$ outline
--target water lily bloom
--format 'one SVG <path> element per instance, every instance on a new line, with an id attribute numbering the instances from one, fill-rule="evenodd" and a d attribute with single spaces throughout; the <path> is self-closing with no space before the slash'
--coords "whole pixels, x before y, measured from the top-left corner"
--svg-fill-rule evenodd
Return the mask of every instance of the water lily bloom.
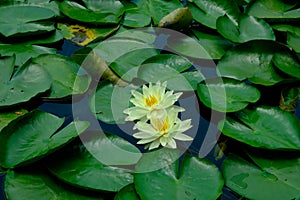
<path id="1" fill-rule="evenodd" d="M 164 147 L 172 148 L 176 148 L 176 143 L 174 139 L 184 141 L 189 141 L 193 140 L 193 138 L 182 133 L 192 127 L 191 123 L 191 119 L 186 120 L 182 121 L 178 118 L 178 113 L 176 109 L 170 108 L 172 109 L 166 110 L 167 109 L 154 110 L 149 114 L 150 118 L 150 124 L 144 121 L 140 121 L 136 123 L 134 129 L 137 129 L 139 131 L 133 135 L 135 138 L 140 139 L 136 144 L 146 144 L 144 148 L 149 148 L 149 150 L 157 148 L 161 145 Z"/>
<path id="2" fill-rule="evenodd" d="M 134 98 L 130 99 L 130 101 L 134 106 L 124 110 L 124 113 L 128 115 L 128 117 L 124 120 L 128 121 L 132 121 L 142 119 L 146 119 L 147 121 L 150 117 L 149 118 L 149 113 L 154 110 L 166 109 L 167 108 L 172 107 L 178 111 L 179 112 L 185 111 L 184 110 L 184 109 L 178 106 L 173 105 L 179 98 L 182 94 L 181 92 L 179 93 L 175 93 L 174 95 L 174 91 L 167 91 L 166 93 L 166 82 L 162 83 L 158 82 L 154 85 L 151 84 L 153 83 L 149 83 L 149 88 L 145 85 L 143 85 L 142 89 L 142 93 L 139 92 L 134 90 L 132 91 L 131 92 Z"/>

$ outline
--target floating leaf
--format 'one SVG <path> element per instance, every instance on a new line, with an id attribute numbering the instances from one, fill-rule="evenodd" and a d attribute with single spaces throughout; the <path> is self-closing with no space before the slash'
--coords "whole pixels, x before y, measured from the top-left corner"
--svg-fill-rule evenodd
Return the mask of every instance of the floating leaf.
<path id="1" fill-rule="evenodd" d="M 14 72 L 14 68 L 15 56 L 11 57 L 3 57 L 0 61 L 0 67 L 1 71 L 0 78 L 1 82 L 0 83 L 0 108 L 1 108 L 18 104 L 28 101 L 35 96 L 41 93 L 46 91 L 50 88 L 51 80 L 46 70 L 44 70 L 41 66 L 34 64 L 27 63 L 19 68 Z"/>
<path id="2" fill-rule="evenodd" d="M 126 116 L 123 112 L 125 109 L 129 107 L 129 100 L 131 96 L 131 91 L 135 88 L 131 85 L 130 85 L 126 87 L 122 87 L 116 86 L 110 83 L 105 82 L 101 82 L 96 90 L 95 94 L 91 97 L 90 102 L 90 106 L 91 110 L 95 113 L 98 119 L 106 123 L 112 124 L 119 123 L 124 123 L 125 121 Z"/>
<path id="3" fill-rule="evenodd" d="M 201 72 L 197 70 L 188 72 L 180 73 L 167 65 L 155 63 L 150 63 L 146 64 L 143 64 L 138 70 L 138 78 L 142 79 L 145 81 L 155 83 L 158 81 L 162 82 L 167 81 L 167 87 L 172 90 L 183 91 L 191 91 L 196 90 L 197 84 L 197 83 L 201 82 L 204 78 L 204 77 Z"/>
<path id="4" fill-rule="evenodd" d="M 144 27 L 150 24 L 151 20 L 151 17 L 149 15 L 145 14 L 143 10 L 137 9 L 129 9 L 131 10 L 127 10 L 125 15 L 124 18 L 123 25 L 126 26 L 135 28 Z"/>
<path id="5" fill-rule="evenodd" d="M 152 57 L 151 57 L 143 62 L 143 64 L 148 64 L 153 63 L 162 64 L 175 70 L 179 72 L 182 72 L 192 67 L 193 63 L 190 62 L 187 58 L 174 54 L 160 54 Z"/>
<path id="6" fill-rule="evenodd" d="M 51 87 L 51 94 L 46 98 L 61 98 L 77 94 L 83 94 L 88 88 L 92 78 L 88 75 L 80 72 L 80 66 L 68 58 L 64 56 L 53 54 L 45 54 L 47 55 L 42 55 L 36 58 L 32 59 L 32 62 L 41 65 L 50 75 L 53 81 Z"/>
<path id="7" fill-rule="evenodd" d="M 223 16 L 218 18 L 217 20 L 217 24 L 216 26 L 219 33 L 224 37 L 234 42 L 239 43 L 243 43 L 252 40 L 275 40 L 275 36 L 271 27 L 271 26 L 262 19 L 259 19 L 252 16 L 246 15 L 241 15 L 238 20 L 238 24 L 236 24 L 227 16 Z"/>
<path id="8" fill-rule="evenodd" d="M 190 3 L 189 8 L 190 8 L 195 20 L 202 24 L 211 28 L 217 29 L 216 28 L 216 22 L 218 18 L 225 15 L 226 14 L 230 19 L 233 23 L 237 24 L 238 19 L 240 12 L 238 6 L 234 0 L 225 1 L 219 0 L 190 0 L 190 2 L 192 2 L 197 6 L 197 10 L 192 3 L 191 5 Z"/>
<path id="9" fill-rule="evenodd" d="M 300 17 L 300 15 L 299 8 L 295 9 L 292 9 L 296 7 L 298 2 L 296 1 L 289 1 L 289 2 L 278 0 L 258 0 L 254 2 L 249 6 L 248 5 L 246 12 L 250 15 L 261 18 L 265 18 L 282 19 L 280 18 L 286 19 L 290 19 L 288 18 L 295 19 Z"/>
<path id="10" fill-rule="evenodd" d="M 207 52 L 212 59 L 220 59 L 227 51 L 229 49 L 232 47 L 233 47 L 233 43 L 218 35 L 207 34 L 203 32 L 193 29 L 193 32 L 196 36 L 197 37 L 200 44 Z"/>
<path id="11" fill-rule="evenodd" d="M 83 1 L 88 9 L 99 12 L 104 13 L 108 13 L 113 14 L 117 16 L 121 16 L 122 15 L 124 11 L 124 7 L 122 3 L 118 0 L 108 1 L 103 1 L 87 0 L 83 0 Z"/>
<path id="12" fill-rule="evenodd" d="M 179 55 L 183 55 L 188 57 L 202 59 L 212 59 L 209 54 L 204 47 L 200 44 L 198 40 L 186 36 L 178 35 L 174 35 L 174 38 L 169 38 L 168 40 L 167 47 L 171 49 L 173 51 L 179 54 Z"/>
<path id="13" fill-rule="evenodd" d="M 178 160 L 168 166 L 167 166 L 156 171 L 152 171 L 144 173 L 135 173 L 134 178 L 135 188 L 141 199 L 201 199 L 205 200 L 210 199 L 217 199 L 222 192 L 223 183 L 223 179 L 221 174 L 216 166 L 206 160 L 193 157 L 186 156 L 181 164 L 180 170 L 178 168 L 179 162 Z M 140 162 L 143 163 L 143 157 Z M 168 159 L 164 156 L 163 158 Z M 154 158 L 157 159 L 162 159 L 160 158 Z"/>
<path id="14" fill-rule="evenodd" d="M 284 162 L 282 164 L 280 160 L 273 159 L 267 160 L 261 160 L 262 162 L 267 163 L 267 167 L 260 168 L 256 165 L 252 164 L 238 156 L 234 155 L 231 155 L 227 158 L 226 158 L 222 166 L 223 170 L 223 174 L 225 178 L 225 183 L 228 187 L 242 196 L 246 198 L 253 199 L 261 200 L 268 199 L 276 200 L 289 199 L 294 199 L 298 196 L 300 192 L 299 178 L 299 159 L 289 160 L 281 160 Z M 258 190 L 258 188 L 263 188 L 263 190 Z"/>
<path id="15" fill-rule="evenodd" d="M 162 18 L 159 22 L 158 25 L 158 27 L 174 29 L 175 30 L 184 30 L 188 28 L 192 22 L 193 18 L 193 17 L 189 9 L 190 8 L 185 7 L 183 8 L 178 8 Z"/>
<path id="16" fill-rule="evenodd" d="M 23 43 L 19 44 L 0 44 L 0 52 L 1 56 L 11 56 L 15 54 L 16 56 L 15 66 L 20 66 L 24 64 L 25 62 L 31 58 L 37 57 L 38 56 L 42 54 L 54 54 L 56 53 L 56 49 L 52 48 L 48 48 L 40 46 L 28 44 L 24 44 Z"/>
<path id="17" fill-rule="evenodd" d="M 0 134 L 2 130 L 2 129 L 9 125 L 12 122 L 18 118 L 22 116 L 27 113 L 27 110 L 21 109 L 17 109 L 19 110 L 15 110 L 7 112 L 1 112 L 0 115 Z"/>
<path id="18" fill-rule="evenodd" d="M 285 24 L 277 24 L 272 26 L 275 30 L 283 32 L 287 32 L 287 42 L 288 46 L 292 48 L 292 49 L 298 53 L 300 53 L 300 47 L 299 49 L 300 39 L 300 27 L 293 26 Z"/>
<path id="19" fill-rule="evenodd" d="M 53 134 L 60 128 L 64 121 L 64 119 L 55 116 L 41 111 L 32 111 L 34 112 L 28 113 L 19 120 L 17 126 L 8 126 L 3 129 L 0 135 L 1 150 L 0 159 L 0 165 L 6 168 L 12 168 L 19 165 L 24 164 L 43 157 L 58 148 L 64 145 L 80 134 L 82 132 L 89 126 L 89 122 L 84 122 L 76 121 L 70 124 L 66 127 L 54 135 Z"/>
<path id="20" fill-rule="evenodd" d="M 300 63 L 289 51 L 285 51 L 283 52 L 277 53 L 274 55 L 272 60 L 276 67 L 278 68 L 285 73 L 291 76 L 295 77 L 299 79 L 300 77 Z"/>
<path id="21" fill-rule="evenodd" d="M 118 191 L 125 186 L 129 184 L 133 183 L 133 176 L 131 171 L 123 168 L 112 166 L 107 166 L 101 163 L 101 160 L 98 160 L 96 155 L 95 157 L 84 147 L 87 145 L 92 148 L 93 152 L 96 152 L 96 149 L 101 148 L 101 146 L 97 146 L 97 138 L 93 137 L 93 138 L 79 145 L 74 145 L 70 148 L 66 148 L 65 150 L 58 153 L 53 157 L 48 160 L 47 165 L 48 169 L 56 176 L 60 179 L 70 184 L 89 189 L 105 191 L 110 191 L 114 192 Z M 100 134 L 99 132 L 94 134 Z"/>
<path id="22" fill-rule="evenodd" d="M 37 34 L 51 31 L 55 29 L 53 22 L 42 21 L 54 17 L 54 12 L 49 9 L 36 6 L 18 5 L 13 5 L 9 6 L 0 7 L 0 33 L 6 37 L 13 36 L 20 36 Z"/>
<path id="23" fill-rule="evenodd" d="M 132 79 L 137 77 L 136 73 L 137 69 L 143 62 L 149 58 L 159 54 L 158 50 L 154 48 L 149 48 L 145 49 L 139 49 L 128 52 L 122 55 L 110 64 L 110 68 L 120 77 L 125 80 L 130 82 Z"/>
<path id="24" fill-rule="evenodd" d="M 237 140 L 252 146 L 257 147 L 269 149 L 293 149 L 300 150 L 300 138 L 299 134 L 300 130 L 300 124 L 298 119 L 292 114 L 282 110 L 278 108 L 272 107 L 262 106 L 252 109 L 245 109 L 238 113 L 237 114 L 238 121 L 231 117 L 227 116 L 223 121 L 219 122 L 218 127 L 222 132 L 224 134 Z"/>
<path id="25" fill-rule="evenodd" d="M 207 79 L 206 81 L 202 82 L 198 85 L 198 95 L 200 99 L 207 107 L 211 108 L 220 112 L 235 112 L 241 110 L 247 106 L 250 102 L 253 103 L 257 101 L 260 97 L 260 93 L 259 90 L 249 84 L 231 79 L 224 78 L 222 79 L 218 78 L 216 79 Z"/>
<path id="26" fill-rule="evenodd" d="M 217 65 L 217 70 L 219 75 L 239 80 L 243 80 L 247 79 L 252 82 L 257 84 L 266 85 L 273 85 L 283 80 L 283 79 L 276 71 L 272 63 L 272 58 L 274 53 L 278 52 L 284 48 L 284 47 L 276 43 L 269 41 L 251 41 L 246 43 L 236 46 L 229 50 L 222 58 Z"/>
<path id="27" fill-rule="evenodd" d="M 68 199 L 77 200 L 102 200 L 101 194 L 93 193 L 90 191 L 87 193 L 83 191 L 70 187 L 55 180 L 50 177 L 47 172 L 36 167 L 29 170 L 15 171 L 9 170 L 6 175 L 5 188 L 5 193 L 8 199 L 20 200 L 27 199 L 49 199 L 64 200 Z"/>
<path id="28" fill-rule="evenodd" d="M 116 24 L 119 22 L 120 18 L 114 14 L 112 13 L 104 13 L 100 11 L 93 11 L 89 9 L 88 9 L 81 5 L 75 2 L 67 1 L 61 1 L 63 2 L 58 2 L 59 7 L 61 12 L 68 17 L 74 20 L 80 21 L 81 22 L 97 24 Z"/>
<path id="29" fill-rule="evenodd" d="M 142 155 L 138 149 L 133 145 L 127 141 L 115 135 L 105 134 L 100 134 L 99 132 L 98 136 L 95 136 L 91 141 L 84 143 L 84 145 L 91 154 L 104 165 L 132 165 L 136 164 L 141 157 Z"/>
<path id="30" fill-rule="evenodd" d="M 131 185 L 128 185 L 121 189 L 116 195 L 114 199 L 115 200 L 139 200 L 138 194 L 136 193 L 135 189 L 134 184 L 129 184 Z"/>
<path id="31" fill-rule="evenodd" d="M 64 34 L 64 38 L 71 41 L 80 46 L 85 46 L 90 43 L 93 42 L 104 39 L 114 32 L 118 29 L 118 27 L 106 28 L 88 28 L 83 26 L 75 25 L 58 24 L 58 28 L 61 29 L 62 33 Z"/>

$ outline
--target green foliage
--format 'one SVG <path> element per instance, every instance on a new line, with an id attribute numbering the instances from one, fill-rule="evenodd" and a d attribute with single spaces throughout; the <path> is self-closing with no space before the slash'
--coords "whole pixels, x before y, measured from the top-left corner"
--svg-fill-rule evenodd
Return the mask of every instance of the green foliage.
<path id="1" fill-rule="evenodd" d="M 300 194 L 299 177 L 300 124 L 299 126 L 300 30 L 298 23 L 300 5 L 299 1 L 267 0 L 137 0 L 131 1 L 109 0 L 1 0 L 0 5 L 0 171 L 6 172 L 5 193 L 8 199 L 16 200 L 27 199 L 117 199 L 142 199 L 216 199 L 221 198 L 223 184 L 242 197 L 253 199 L 298 199 Z M 141 90 L 141 85 L 167 81 L 167 89 L 183 92 L 177 104 L 186 107 L 185 101 L 192 96 L 196 96 L 179 118 L 187 119 L 192 118 L 191 134 L 196 138 L 191 147 L 176 145 L 180 150 L 161 148 L 155 151 L 139 152 L 144 146 L 131 139 L 133 124 L 125 121 L 126 116 L 123 111 L 131 106 L 132 90 Z M 212 147 L 218 138 L 208 141 L 206 135 L 204 142 L 198 141 L 203 135 L 197 126 L 199 117 L 207 119 L 212 118 L 207 131 L 207 137 L 216 123 L 222 138 L 219 145 L 222 150 L 216 158 L 208 157 L 213 163 L 194 154 L 194 145 L 201 147 L 199 156 L 208 143 Z M 70 107 L 83 115 L 76 119 L 75 112 L 58 117 L 55 109 L 45 112 L 44 102 L 56 105 Z M 56 53 L 62 52 L 69 55 L 67 45 L 79 48 L 69 58 Z M 95 130 L 99 123 L 110 131 Z M 214 164 L 223 162 L 221 172 Z M 225 160 L 219 158 L 224 153 Z M 242 150 L 236 155 L 237 148 Z"/>

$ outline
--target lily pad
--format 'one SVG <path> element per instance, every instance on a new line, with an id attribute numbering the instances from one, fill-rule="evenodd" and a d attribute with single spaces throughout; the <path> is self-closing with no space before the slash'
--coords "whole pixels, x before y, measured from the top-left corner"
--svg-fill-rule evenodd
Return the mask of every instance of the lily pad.
<path id="1" fill-rule="evenodd" d="M 250 15 L 261 18 L 282 19 L 296 19 L 300 17 L 300 10 L 297 5 L 298 1 L 289 1 L 289 2 L 278 0 L 258 0 L 254 2 L 248 7 L 247 8 L 246 12 Z"/>
<path id="2" fill-rule="evenodd" d="M 137 76 L 136 72 L 138 67 L 149 58 L 154 56 L 159 55 L 159 51 L 157 49 L 153 48 L 147 48 L 143 49 L 139 49 L 128 52 L 122 55 L 110 64 L 110 68 L 120 77 L 126 81 L 132 81 L 132 79 L 137 77 Z"/>
<path id="3" fill-rule="evenodd" d="M 93 11 L 95 11 L 103 13 L 108 13 L 113 14 L 117 16 L 121 16 L 122 15 L 124 11 L 124 7 L 122 3 L 118 0 L 108 1 L 103 1 L 87 0 L 83 0 L 83 1 L 87 8 Z"/>
<path id="4" fill-rule="evenodd" d="M 88 9 L 85 7 L 75 2 L 69 1 L 61 1 L 63 2 L 58 2 L 59 7 L 61 12 L 68 17 L 74 20 L 75 20 L 86 23 L 101 24 L 117 24 L 120 20 L 120 18 L 113 13 L 106 13 L 99 11 L 95 11 Z"/>
<path id="5" fill-rule="evenodd" d="M 0 134 L 2 130 L 2 129 L 9 125 L 12 122 L 18 118 L 22 116 L 27 113 L 27 110 L 22 109 L 18 109 L 16 110 L 5 112 L 1 112 L 0 115 Z"/>
<path id="6" fill-rule="evenodd" d="M 283 79 L 278 73 L 272 63 L 273 55 L 277 52 L 281 51 L 284 47 L 274 42 L 270 41 L 251 41 L 239 45 L 234 47 L 227 52 L 222 58 L 217 65 L 217 71 L 220 76 L 227 77 L 239 80 L 243 80 L 247 79 L 253 83 L 264 85 L 268 86 L 273 85 L 283 80 Z"/>
<path id="7" fill-rule="evenodd" d="M 96 136 L 91 140 L 87 142 L 84 142 L 84 145 L 91 154 L 104 165 L 132 165 L 136 164 L 141 157 L 142 155 L 140 151 L 133 145 L 127 141 L 115 135 L 105 134 L 100 134 L 99 132 L 98 136 Z"/>
<path id="8" fill-rule="evenodd" d="M 13 36 L 20 36 L 37 34 L 51 31 L 55 29 L 53 22 L 49 22 L 43 21 L 51 18 L 55 15 L 53 11 L 49 9 L 37 6 L 21 5 L 13 5 L 11 6 L 6 6 L 0 7 L 0 33 L 6 37 Z"/>
<path id="9" fill-rule="evenodd" d="M 180 1 L 178 0 L 170 0 L 166 1 L 154 0 L 139 0 L 133 2 L 136 4 L 137 10 L 140 10 L 139 14 L 140 13 L 142 13 L 149 16 L 153 19 L 154 25 L 157 25 L 162 18 L 171 12 L 178 8 L 182 7 L 182 5 Z M 147 21 L 144 19 L 143 19 L 143 20 Z"/>
<path id="10" fill-rule="evenodd" d="M 0 108 L 11 106 L 25 102 L 37 95 L 48 90 L 51 84 L 51 80 L 46 70 L 44 70 L 41 66 L 34 64 L 27 63 L 19 68 L 14 72 L 14 68 L 15 56 L 11 57 L 3 57 L 0 61 L 0 67 L 1 71 L 0 78 L 1 82 L 0 83 Z"/>
<path id="11" fill-rule="evenodd" d="M 138 70 L 138 78 L 140 78 L 144 80 L 145 81 L 155 83 L 158 81 L 162 82 L 167 81 L 167 86 L 170 90 L 183 91 L 191 91 L 196 90 L 197 84 L 203 80 L 204 80 L 204 77 L 200 71 L 196 70 L 197 71 L 192 71 L 181 73 L 180 73 L 174 69 L 163 64 L 151 63 L 147 63 L 149 64 L 143 64 Z"/>
<path id="12" fill-rule="evenodd" d="M 234 44 L 229 41 L 221 36 L 217 35 L 209 34 L 195 30 L 194 28 L 193 31 L 193 32 L 196 36 L 197 37 L 200 44 L 205 49 L 212 59 L 220 59 L 227 51 L 227 50 L 231 48 Z"/>
<path id="13" fill-rule="evenodd" d="M 69 142 L 89 126 L 89 122 L 84 122 L 76 121 L 70 124 L 66 127 L 54 135 L 55 132 L 60 128 L 64 121 L 64 119 L 55 116 L 51 114 L 36 110 L 27 114 L 17 121 L 17 126 L 14 125 L 5 127 L 2 131 L 0 135 L 1 140 L 1 144 L 0 165 L 6 168 L 11 168 L 28 163 L 45 156 L 53 151 Z"/>
<path id="14" fill-rule="evenodd" d="M 262 106 L 251 109 L 245 109 L 238 113 L 237 114 L 237 121 L 233 118 L 228 116 L 223 120 L 219 122 L 218 126 L 219 130 L 221 130 L 223 134 L 254 147 L 270 149 L 296 150 L 300 150 L 300 124 L 298 119 L 292 114 L 275 107 Z"/>
<path id="15" fill-rule="evenodd" d="M 275 36 L 273 32 L 272 27 L 262 19 L 259 19 L 252 16 L 246 15 L 241 15 L 238 20 L 238 24 L 236 24 L 227 16 L 223 16 L 218 18 L 217 20 L 217 24 L 216 26 L 219 33 L 224 37 L 234 42 L 239 43 L 243 43 L 252 40 L 271 40 L 275 41 Z"/>
<path id="16" fill-rule="evenodd" d="M 158 170 L 145 173 L 135 173 L 134 178 L 135 188 L 141 199 L 201 199 L 205 200 L 210 199 L 217 199 L 222 192 L 223 183 L 223 179 L 221 174 L 217 167 L 213 164 L 206 160 L 194 157 L 185 156 L 181 164 L 180 170 L 178 167 L 179 163 L 178 159 L 175 163 Z M 143 157 L 140 162 L 141 164 L 143 161 Z"/>
<path id="17" fill-rule="evenodd" d="M 287 45 L 292 48 L 295 52 L 300 53 L 300 49 L 299 45 L 300 41 L 300 27 L 292 26 L 293 25 L 282 24 L 272 25 L 273 29 L 274 29 L 281 32 L 287 32 Z"/>
<path id="18" fill-rule="evenodd" d="M 8 199 L 20 200 L 27 199 L 34 199 L 47 200 L 51 199 L 62 200 L 70 199 L 75 200 L 102 200 L 103 195 L 95 193 L 82 191 L 71 187 L 62 183 L 58 182 L 48 175 L 47 171 L 46 171 L 36 167 L 29 170 L 15 171 L 9 170 L 6 175 L 5 186 L 5 193 Z"/>
<path id="19" fill-rule="evenodd" d="M 50 75 L 53 81 L 51 87 L 51 93 L 46 97 L 52 99 L 59 98 L 63 98 L 72 95 L 78 94 L 82 94 L 87 90 L 89 86 L 91 81 L 91 77 L 87 74 L 83 72 L 80 66 L 68 58 L 64 56 L 53 54 L 46 54 L 32 59 L 32 62 L 37 64 L 43 67 Z"/>
<path id="20" fill-rule="evenodd" d="M 79 187 L 96 190 L 116 192 L 127 185 L 133 183 L 133 178 L 132 171 L 120 167 L 103 165 L 104 164 L 90 153 L 85 147 L 85 145 L 97 149 L 92 149 L 94 152 L 102 146 L 96 146 L 97 142 L 97 137 L 93 137 L 84 143 L 86 144 L 74 144 L 71 148 L 67 148 L 51 157 L 50 158 L 47 163 L 47 166 L 51 173 L 52 173 L 60 179 L 66 182 Z M 90 134 L 100 134 L 102 133 L 87 132 Z"/>
<path id="21" fill-rule="evenodd" d="M 125 120 L 126 116 L 123 112 L 125 109 L 129 107 L 129 100 L 131 97 L 131 90 L 136 89 L 131 85 L 130 85 L 126 87 L 119 87 L 107 82 L 101 82 L 98 86 L 96 90 L 94 95 L 91 97 L 90 102 L 90 107 L 93 113 L 95 113 L 97 118 L 102 121 L 106 123 L 112 124 L 121 123 L 125 123 Z"/>
<path id="22" fill-rule="evenodd" d="M 20 66 L 22 65 L 31 58 L 37 57 L 38 56 L 42 54 L 54 54 L 56 53 L 56 49 L 52 48 L 49 48 L 36 45 L 26 44 L 20 43 L 22 44 L 0 44 L 0 52 L 1 56 L 11 56 L 15 54 L 16 56 L 15 66 Z"/>
<path id="23" fill-rule="evenodd" d="M 225 1 L 219 0 L 190 0 L 190 2 L 192 2 L 197 6 L 196 10 L 193 4 L 189 5 L 190 8 L 195 20 L 200 23 L 211 28 L 216 29 L 216 22 L 219 17 L 226 15 L 236 24 L 237 24 L 238 19 L 240 12 L 238 6 L 234 0 Z"/>
<path id="24" fill-rule="evenodd" d="M 246 83 L 242 82 L 232 79 L 223 78 L 223 79 L 218 78 L 216 79 L 207 79 L 206 81 L 202 82 L 198 85 L 198 95 L 200 99 L 207 107 L 211 108 L 220 112 L 235 112 L 241 110 L 246 107 L 249 103 L 253 103 L 257 101 L 260 97 L 260 91 L 253 86 Z"/>
<path id="25" fill-rule="evenodd" d="M 284 162 L 282 164 L 280 160 L 273 159 L 267 160 L 260 160 L 261 162 L 268 163 L 269 168 L 265 166 L 261 168 L 245 160 L 238 156 L 234 155 L 230 155 L 229 157 L 225 159 L 222 166 L 223 170 L 223 174 L 225 178 L 225 183 L 228 187 L 242 196 L 251 199 L 263 200 L 268 199 L 280 200 L 285 199 L 296 199 L 300 192 L 299 178 L 299 159 L 291 160 L 281 160 Z M 258 190 L 258 188 L 263 188 L 263 190 Z"/>
<path id="26" fill-rule="evenodd" d="M 131 185 L 128 185 L 121 189 L 116 195 L 114 199 L 115 200 L 139 200 L 139 197 L 135 190 L 134 184 L 129 184 Z"/>
<path id="27" fill-rule="evenodd" d="M 143 64 L 153 63 L 162 64 L 175 70 L 179 72 L 182 72 L 192 67 L 193 63 L 191 62 L 186 58 L 185 57 L 174 54 L 160 54 L 152 57 L 151 57 L 143 62 Z"/>
<path id="28" fill-rule="evenodd" d="M 300 78 L 300 63 L 291 53 L 291 52 L 286 51 L 284 52 L 276 53 L 273 57 L 273 59 L 272 60 L 276 67 L 278 68 L 285 73 L 293 77 Z"/>
<path id="29" fill-rule="evenodd" d="M 127 10 L 125 16 L 124 15 L 124 20 L 123 25 L 126 26 L 135 28 L 144 27 L 150 24 L 151 20 L 151 17 L 148 15 L 144 13 L 144 11 L 137 8 L 135 9 L 131 9 Z"/>

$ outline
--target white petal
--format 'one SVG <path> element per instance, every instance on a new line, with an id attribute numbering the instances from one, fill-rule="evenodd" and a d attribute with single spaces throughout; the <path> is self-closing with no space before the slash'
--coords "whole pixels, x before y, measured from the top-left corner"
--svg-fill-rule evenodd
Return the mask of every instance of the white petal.
<path id="1" fill-rule="evenodd" d="M 159 140 L 156 140 L 152 142 L 149 147 L 149 150 L 153 149 L 158 148 L 160 144 Z"/>
<path id="2" fill-rule="evenodd" d="M 137 144 L 146 144 L 152 142 L 156 140 L 156 138 L 152 139 L 153 138 L 149 139 L 142 139 L 137 142 Z"/>
<path id="3" fill-rule="evenodd" d="M 183 132 L 191 128 L 192 127 L 191 123 L 191 119 L 187 119 L 189 120 L 180 121 L 179 125 L 180 125 L 178 129 L 176 130 L 179 132 Z"/>
<path id="4" fill-rule="evenodd" d="M 193 139 L 193 138 L 187 135 L 181 133 L 177 133 L 174 137 L 173 135 L 173 138 L 178 140 L 185 141 L 192 141 Z"/>
<path id="5" fill-rule="evenodd" d="M 130 99 L 130 102 L 134 104 L 134 105 L 139 107 L 146 108 L 147 106 L 145 104 L 144 100 L 139 98 L 132 98 L 134 99 Z"/>
<path id="6" fill-rule="evenodd" d="M 135 128 L 136 128 L 140 131 L 142 132 L 146 132 L 152 134 L 158 133 L 156 132 L 158 131 L 154 129 L 150 124 L 143 122 L 140 121 L 136 123 Z"/>
<path id="7" fill-rule="evenodd" d="M 166 146 L 166 147 L 174 149 L 177 147 L 176 143 L 174 139 L 171 139 Z"/>
<path id="8" fill-rule="evenodd" d="M 159 137 L 161 135 L 152 134 L 144 132 L 138 132 L 134 134 L 133 133 L 133 137 L 137 138 L 138 139 L 146 139 L 155 138 L 155 139 Z"/>
<path id="9" fill-rule="evenodd" d="M 166 145 L 169 141 L 168 142 L 168 138 L 164 137 L 160 137 L 160 142 L 162 146 L 166 146 Z"/>
<path id="10" fill-rule="evenodd" d="M 124 110 L 124 112 L 126 111 L 129 116 L 128 115 L 128 119 L 130 119 L 130 121 L 134 121 L 135 120 L 140 119 L 147 115 L 148 112 L 149 111 L 142 108 L 137 107 L 133 107 L 130 109 L 131 108 Z"/>

